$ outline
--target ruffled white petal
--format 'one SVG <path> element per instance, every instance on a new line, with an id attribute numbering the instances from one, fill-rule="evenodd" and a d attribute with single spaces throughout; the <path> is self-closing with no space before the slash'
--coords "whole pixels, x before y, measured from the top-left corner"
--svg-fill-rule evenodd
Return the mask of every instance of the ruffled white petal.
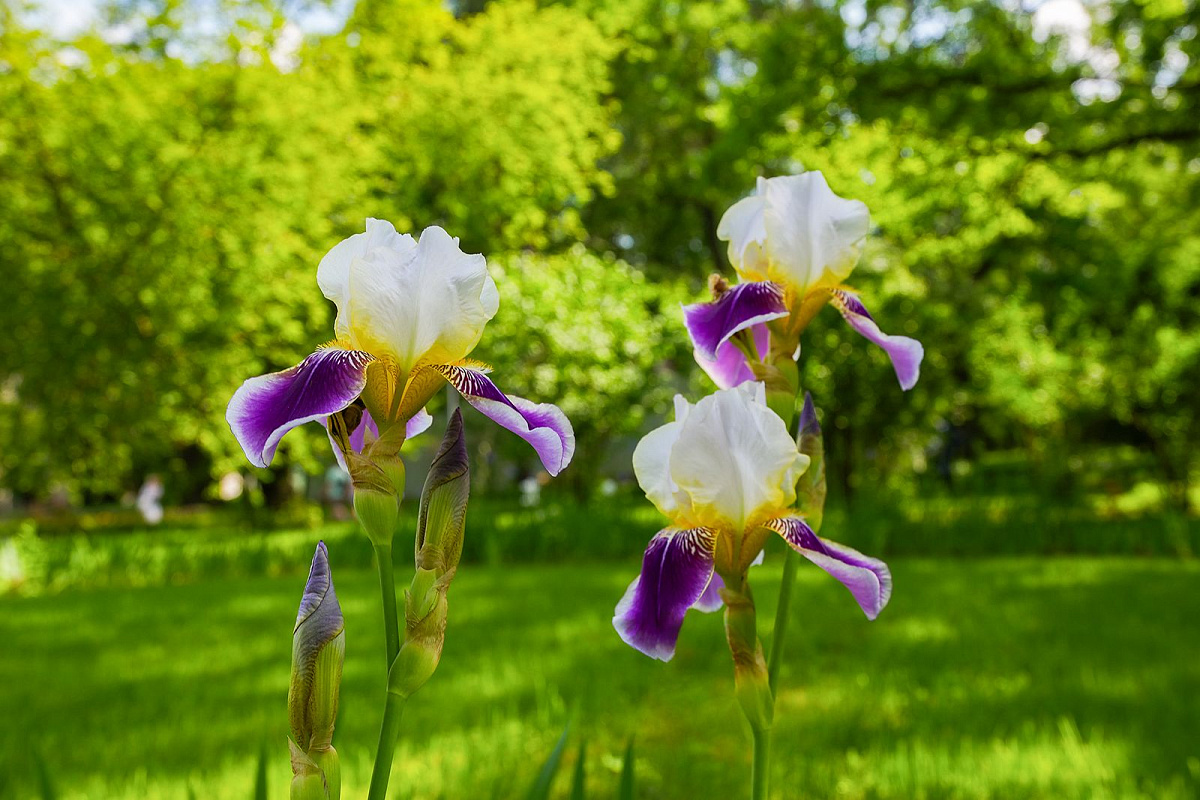
<path id="1" fill-rule="evenodd" d="M 718 225 L 717 234 L 720 239 L 729 242 L 728 251 L 729 260 L 741 277 L 748 281 L 767 281 L 767 268 L 763 248 L 767 236 L 764 224 L 764 199 L 758 193 L 738 201 L 725 212 Z"/>
<path id="2" fill-rule="evenodd" d="M 349 237 L 330 250 L 318 265 L 317 280 L 322 293 L 337 306 L 337 317 L 335 323 L 335 334 L 340 340 L 349 336 L 349 301 L 351 264 L 357 258 L 362 258 L 371 250 L 382 248 L 399 252 L 408 252 L 416 247 L 416 242 L 409 234 L 399 234 L 390 222 L 369 218 L 366 222 L 366 231 Z"/>
<path id="3" fill-rule="evenodd" d="M 665 516 L 672 517 L 683 507 L 687 508 L 690 504 L 687 495 L 683 494 L 671 478 L 669 471 L 670 451 L 677 441 L 683 426 L 679 420 L 666 424 L 646 435 L 636 447 L 632 459 L 634 471 L 640 486 L 648 498 Z"/>
<path id="4" fill-rule="evenodd" d="M 498 292 L 482 255 L 467 255 L 460 250 L 457 240 L 437 226 L 426 229 L 413 249 L 376 248 L 351 261 L 349 272 L 349 338 L 356 348 L 394 358 L 401 369 L 410 370 L 419 363 L 451 363 L 463 359 L 477 345 L 487 321 L 495 315 L 499 302 Z"/>
<path id="5" fill-rule="evenodd" d="M 795 500 L 795 480 L 809 464 L 809 458 L 799 452 L 783 421 L 767 407 L 762 383 L 745 383 L 736 388 L 719 391 L 690 406 L 682 398 L 676 397 L 677 420 L 651 432 L 639 443 L 633 458 L 635 472 L 646 495 L 662 512 L 681 524 L 718 526 L 744 530 L 749 521 L 789 507 Z"/>
<path id="6" fill-rule="evenodd" d="M 860 257 L 864 240 L 869 230 L 869 211 L 862 202 L 842 198 L 835 194 L 819 170 L 792 176 L 786 176 L 760 181 L 759 190 L 764 199 L 763 227 L 765 231 L 765 250 L 773 268 L 771 278 L 791 286 L 801 296 L 813 287 L 838 284 L 850 274 Z"/>

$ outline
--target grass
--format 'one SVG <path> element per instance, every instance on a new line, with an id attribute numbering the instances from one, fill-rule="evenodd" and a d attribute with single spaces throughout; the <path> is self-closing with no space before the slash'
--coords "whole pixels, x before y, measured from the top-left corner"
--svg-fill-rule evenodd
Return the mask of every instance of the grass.
<path id="1" fill-rule="evenodd" d="M 66 533 L 31 520 L 10 520 L 0 525 L 0 592 L 29 595 L 83 588 L 149 586 L 238 577 L 291 574 L 311 557 L 312 541 L 322 537 L 336 550 L 343 568 L 370 569 L 372 550 L 353 522 L 322 522 L 319 507 L 298 506 L 278 515 L 291 526 L 264 534 L 253 520 L 210 508 L 190 515 L 179 509 L 161 528 L 106 527 L 98 523 Z M 1190 557 L 1200 552 L 1200 524 L 1180 514 L 1161 513 L 1109 517 L 1082 503 L 1014 491 L 951 496 L 930 491 L 924 498 L 859 498 L 851 510 L 836 506 L 827 511 L 825 528 L 833 538 L 876 556 L 965 556 L 1086 554 Z M 639 552 L 665 521 L 649 502 L 626 493 L 582 505 L 558 495 L 533 508 L 491 497 L 472 498 L 463 560 L 469 564 L 497 564 L 621 560 Z M 418 503 L 403 504 L 401 529 L 413 530 Z"/>
<path id="2" fill-rule="evenodd" d="M 892 604 L 878 622 L 866 623 L 840 586 L 814 568 L 803 568 L 796 588 L 795 631 L 784 668 L 774 747 L 773 797 L 909 798 L 1195 798 L 1200 784 L 1200 564 L 1172 560 L 999 558 L 982 560 L 902 559 L 893 562 L 897 588 Z M 90 589 L 0 600 L 0 797 L 34 795 L 33 753 L 41 753 L 62 798 L 249 798 L 261 747 L 268 746 L 271 797 L 283 797 L 288 778 L 285 708 L 291 627 L 304 576 L 209 579 L 183 585 Z M 613 796 L 626 743 L 635 739 L 639 798 L 735 798 L 745 796 L 748 767 L 747 733 L 733 698 L 719 615 L 690 614 L 674 662 L 652 662 L 622 645 L 609 625 L 612 608 L 637 566 L 627 564 L 465 567 L 451 589 L 451 615 L 444 661 L 434 679 L 409 704 L 393 777 L 394 798 L 478 798 L 523 796 L 569 717 L 587 742 L 591 796 Z M 333 548 L 335 579 L 347 620 L 348 654 L 336 744 L 343 757 L 346 798 L 364 797 L 379 717 L 384 647 L 373 573 L 341 566 Z M 780 571 L 777 555 L 754 573 L 761 620 L 771 620 Z M 554 791 L 566 798 L 569 770 L 561 771 Z"/>

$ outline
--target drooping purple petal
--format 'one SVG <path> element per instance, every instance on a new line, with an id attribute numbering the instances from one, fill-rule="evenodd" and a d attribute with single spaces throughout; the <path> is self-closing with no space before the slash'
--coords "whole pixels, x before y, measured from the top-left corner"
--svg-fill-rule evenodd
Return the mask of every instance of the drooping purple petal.
<path id="1" fill-rule="evenodd" d="M 226 420 L 251 463 L 259 467 L 266 467 L 272 459 L 281 438 L 290 430 L 304 423 L 317 420 L 344 409 L 358 397 L 366 384 L 366 367 L 374 358 L 365 352 L 330 347 L 318 350 L 296 366 L 284 371 L 248 379 L 235 393 L 228 406 Z"/>
<path id="2" fill-rule="evenodd" d="M 715 532 L 705 528 L 686 529 L 668 528 L 656 533 L 646 549 L 640 574 L 630 585 L 616 607 L 612 624 L 625 642 L 646 655 L 664 661 L 670 660 L 674 654 L 676 642 L 687 610 L 703 596 L 706 589 L 715 578 L 713 571 Z"/>
<path id="3" fill-rule="evenodd" d="M 559 408 L 552 404 L 536 404 L 523 398 L 505 395 L 491 380 L 484 368 L 461 365 L 437 365 L 432 368 L 438 370 L 463 396 L 472 406 L 501 426 L 522 438 L 534 448 L 547 472 L 556 477 L 570 462 L 575 450 L 575 436 L 570 422 Z"/>
<path id="4" fill-rule="evenodd" d="M 717 348 L 717 354 L 715 359 L 709 357 L 697 347 L 694 351 L 695 360 L 721 389 L 732 388 L 744 382 L 756 380 L 754 374 L 747 360 L 746 354 L 732 342 L 726 341 Z M 760 358 L 767 355 L 770 345 L 770 334 L 768 326 L 764 323 L 758 323 L 751 328 L 756 350 Z"/>
<path id="5" fill-rule="evenodd" d="M 786 307 L 782 290 L 777 284 L 770 282 L 750 282 L 735 285 L 713 302 L 688 305 L 683 306 L 685 325 L 696 349 L 710 359 L 717 360 L 719 347 L 739 331 L 757 324 L 787 316 L 789 312 Z"/>
<path id="6" fill-rule="evenodd" d="M 848 588 L 868 618 L 874 620 L 890 600 L 892 589 L 892 579 L 889 569 L 882 561 L 866 556 L 851 548 L 818 537 L 803 520 L 793 517 L 773 519 L 764 526 L 781 535 L 794 550 L 824 570 Z"/>
<path id="7" fill-rule="evenodd" d="M 878 325 L 856 295 L 841 289 L 832 291 L 832 301 L 852 328 L 870 341 L 881 347 L 888 355 L 892 363 L 902 389 L 906 391 L 912 388 L 917 382 L 924 353 L 923 346 L 917 340 L 904 336 L 884 334 Z"/>

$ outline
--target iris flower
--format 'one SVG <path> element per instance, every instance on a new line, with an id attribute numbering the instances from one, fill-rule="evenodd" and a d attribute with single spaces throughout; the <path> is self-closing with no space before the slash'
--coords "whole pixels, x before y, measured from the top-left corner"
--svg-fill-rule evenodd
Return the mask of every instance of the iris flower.
<path id="1" fill-rule="evenodd" d="M 575 444 L 572 426 L 558 407 L 504 394 L 489 377 L 490 367 L 466 358 L 480 341 L 486 323 L 496 314 L 500 298 L 483 256 L 463 254 L 456 239 L 439 227 L 428 227 L 418 239 L 397 232 L 389 222 L 369 218 L 365 230 L 336 245 L 319 263 L 316 278 L 322 293 L 337 306 L 333 340 L 290 369 L 246 380 L 233 396 L 227 411 L 227 421 L 251 463 L 262 468 L 269 464 L 282 437 L 293 428 L 311 421 L 326 421 L 339 461 L 343 462 L 341 446 L 360 452 L 366 439 L 402 424 L 406 435 L 414 435 L 430 425 L 424 406 L 447 381 L 478 411 L 532 444 L 547 472 L 556 476 L 571 461 Z"/>
<path id="2" fill-rule="evenodd" d="M 758 378 L 754 362 L 795 353 L 801 332 L 826 303 L 834 305 L 854 330 L 885 350 L 891 360 L 902 389 L 909 390 L 917 381 L 924 348 L 914 339 L 884 333 L 853 290 L 842 284 L 857 265 L 869 227 L 869 212 L 862 202 L 840 198 L 832 191 L 819 170 L 797 175 L 758 180 L 756 193 L 737 202 L 727 210 L 718 224 L 718 237 L 729 242 L 728 256 L 742 282 L 731 287 L 716 286 L 714 302 L 685 306 L 684 317 L 699 362 L 721 388 Z"/>
<path id="3" fill-rule="evenodd" d="M 671 659 L 683 620 L 689 607 L 711 612 L 721 606 L 719 590 L 726 581 L 736 580 L 758 559 L 771 532 L 779 535 L 797 552 L 826 571 L 848 588 L 868 618 L 874 619 L 888 602 L 893 584 L 886 564 L 818 536 L 794 510 L 797 480 L 809 466 L 809 457 L 799 451 L 783 420 L 767 407 L 763 383 L 747 382 L 735 388 L 720 390 L 692 405 L 678 395 L 675 399 L 676 419 L 644 436 L 633 454 L 634 471 L 645 494 L 672 523 L 654 536 L 645 552 L 640 575 L 632 582 L 616 608 L 613 624 L 624 641 L 645 654 L 664 661 Z"/>

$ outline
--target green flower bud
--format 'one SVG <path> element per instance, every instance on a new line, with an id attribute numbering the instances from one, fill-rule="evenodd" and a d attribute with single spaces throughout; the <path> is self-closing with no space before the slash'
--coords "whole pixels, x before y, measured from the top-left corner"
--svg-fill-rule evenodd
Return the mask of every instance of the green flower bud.
<path id="1" fill-rule="evenodd" d="M 725 605 L 725 624 L 728 644 L 734 661 L 735 673 L 735 694 L 747 719 L 753 728 L 760 731 L 769 729 L 773 721 L 774 699 L 770 688 L 768 671 L 762 647 L 756 633 L 756 611 L 748 585 L 744 584 L 741 591 L 725 588 L 720 589 L 720 593 Z"/>
<path id="2" fill-rule="evenodd" d="M 461 556 L 469 491 L 469 470 L 461 413 L 456 411 L 450 420 L 441 446 L 432 464 L 422 493 L 415 547 L 416 574 L 405 595 L 405 628 L 404 643 L 389 673 L 389 692 L 407 698 L 427 681 L 436 669 L 441 657 L 447 618 L 447 592 Z"/>
<path id="3" fill-rule="evenodd" d="M 361 455 L 349 460 L 353 482 L 354 505 L 356 516 L 371 542 L 376 546 L 391 547 L 399 513 L 400 493 L 382 468 Z"/>
<path id="4" fill-rule="evenodd" d="M 289 739 L 289 744 L 293 777 L 290 788 L 290 794 L 291 800 L 330 800 L 339 796 L 331 793 L 323 771 L 319 765 L 313 760 L 293 742 Z"/>
<path id="5" fill-rule="evenodd" d="M 826 495 L 826 480 L 822 432 L 810 394 L 806 392 L 799 422 L 798 446 L 801 452 L 810 458 L 809 468 L 800 476 L 797 485 L 798 508 L 802 511 L 809 526 L 815 531 L 819 530 L 822 522 Z"/>
<path id="6" fill-rule="evenodd" d="M 452 575 L 456 568 L 462 552 L 466 512 L 469 494 L 469 465 L 461 414 L 457 409 L 449 421 L 443 441 L 431 465 L 421 497 L 415 548 L 416 565 L 420 569 L 432 570 L 437 576 Z"/>
<path id="7" fill-rule="evenodd" d="M 319 797 L 337 800 L 340 794 L 340 768 L 331 743 L 336 719 L 345 648 L 344 621 L 333 584 L 326 546 L 321 542 L 317 547 L 294 627 L 291 677 L 288 700 L 294 780 L 292 785 L 293 797 Z M 318 784 L 324 794 L 315 794 Z"/>

